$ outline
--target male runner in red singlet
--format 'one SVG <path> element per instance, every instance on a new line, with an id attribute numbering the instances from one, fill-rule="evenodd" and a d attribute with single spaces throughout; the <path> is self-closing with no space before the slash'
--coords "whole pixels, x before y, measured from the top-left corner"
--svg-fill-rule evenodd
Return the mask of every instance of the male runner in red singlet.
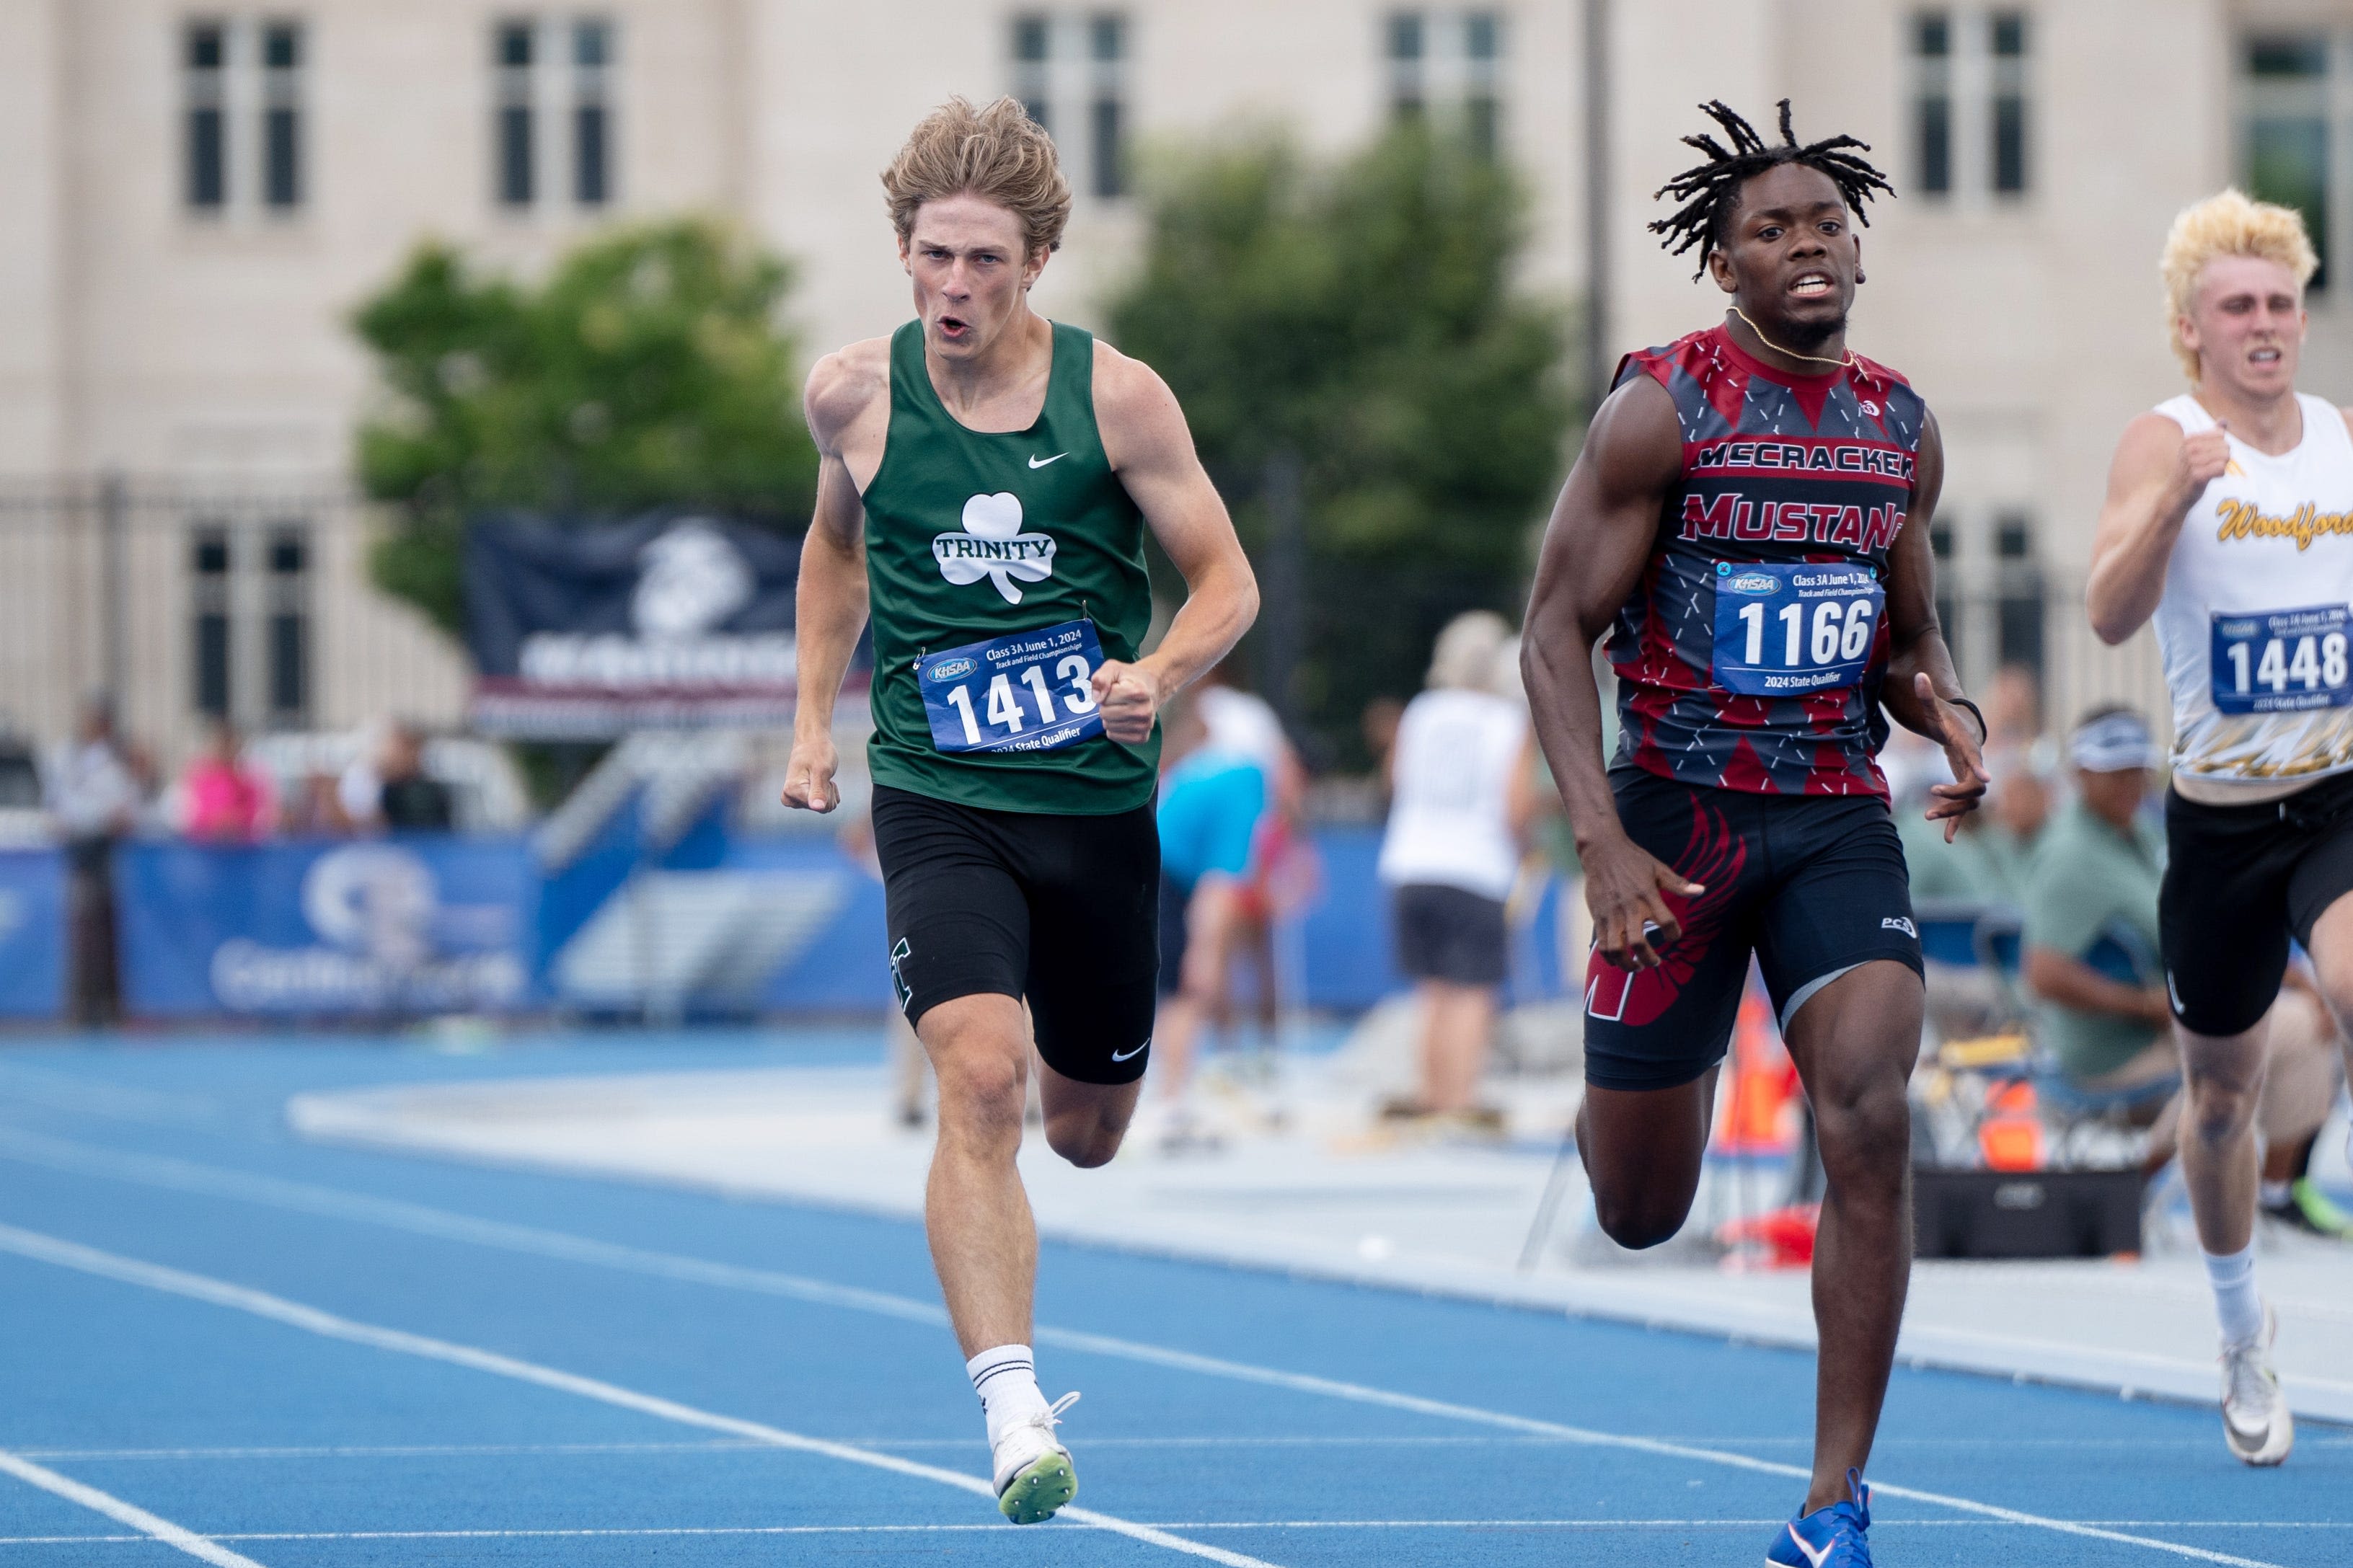
<path id="1" fill-rule="evenodd" d="M 1550 521 L 1528 616 L 1522 658 L 1537 731 L 1575 831 L 1597 933 L 1586 1017 L 1587 1094 L 1577 1131 L 1603 1228 L 1621 1245 L 1652 1247 L 1682 1226 L 1696 1189 L 1715 1079 L 1754 952 L 1815 1111 L 1828 1180 L 1813 1272 L 1820 1343 L 1815 1460 L 1810 1495 L 1767 1555 L 1790 1568 L 1869 1564 L 1867 1491 L 1862 1481 L 1890 1373 L 1910 1264 L 1907 1081 L 1920 1041 L 1924 994 L 1905 868 L 1875 755 L 1894 719 L 1944 745 L 1957 782 L 1936 786 L 1927 816 L 1952 829 L 1984 793 L 1983 724 L 1961 693 L 1936 617 L 1928 520 L 1941 486 L 1942 446 L 1925 405 L 1901 377 L 1847 351 L 1847 311 L 1862 276 L 1854 220 L 1885 182 L 1848 136 L 1799 146 L 1783 100 L 1778 146 L 1720 102 L 1704 106 L 1733 142 L 1688 138 L 1708 159 L 1665 187 L 1683 206 L 1652 227 L 1688 250 L 1733 301 L 1725 323 L 1625 361 Z M 1590 648 L 1605 632 L 1620 686 L 1621 742 L 1606 773 Z"/>

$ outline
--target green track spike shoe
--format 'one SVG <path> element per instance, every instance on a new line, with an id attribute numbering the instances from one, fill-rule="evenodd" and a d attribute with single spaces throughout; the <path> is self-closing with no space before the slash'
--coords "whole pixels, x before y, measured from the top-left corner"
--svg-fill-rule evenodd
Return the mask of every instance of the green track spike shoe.
<path id="1" fill-rule="evenodd" d="M 1040 1415 L 1007 1429 L 994 1446 L 994 1480 L 1000 1510 L 1012 1523 L 1028 1524 L 1048 1520 L 1074 1499 L 1078 1486 L 1069 1450 L 1053 1436 L 1060 1415 L 1081 1397 L 1075 1391 L 1063 1396 Z"/>

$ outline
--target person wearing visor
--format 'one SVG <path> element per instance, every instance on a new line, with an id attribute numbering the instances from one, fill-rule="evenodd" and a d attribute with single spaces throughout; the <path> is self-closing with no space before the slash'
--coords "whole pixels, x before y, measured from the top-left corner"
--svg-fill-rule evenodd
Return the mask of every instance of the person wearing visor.
<path id="1" fill-rule="evenodd" d="M 2139 1124 L 2156 1124 L 2147 1164 L 2156 1171 L 2176 1152 L 2181 1071 L 2159 956 L 2158 910 L 2164 860 L 2164 835 L 2139 814 L 2162 752 L 2138 713 L 2114 708 L 2088 716 L 2069 737 L 2076 797 L 2054 820 L 2034 859 L 2025 900 L 2025 978 L 2038 1005 L 2037 1035 L 2073 1087 L 2092 1100 L 2137 1110 Z M 2329 1112 L 2337 1085 L 2337 1040 L 2328 1016 L 2301 964 L 2293 963 L 2265 1019 L 2273 1049 L 2254 1121 L 2264 1146 L 2260 1203 L 2266 1215 L 2291 1228 L 2321 1235 L 2343 1235 L 2348 1220 L 2306 1175 L 2316 1139 Z"/>

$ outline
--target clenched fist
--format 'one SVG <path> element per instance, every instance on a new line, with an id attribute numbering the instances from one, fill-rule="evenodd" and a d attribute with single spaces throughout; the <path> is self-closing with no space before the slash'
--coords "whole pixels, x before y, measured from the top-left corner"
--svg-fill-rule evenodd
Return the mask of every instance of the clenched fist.
<path id="1" fill-rule="evenodd" d="M 1100 709 L 1108 738 L 1130 746 L 1146 742 L 1151 734 L 1162 695 L 1159 680 L 1145 666 L 1112 660 L 1104 663 L 1092 677 L 1092 686 Z"/>
<path id="2" fill-rule="evenodd" d="M 2179 455 L 2171 482 L 2172 490 L 2184 510 L 2196 503 L 2211 482 L 2222 476 L 2231 461 L 2227 422 L 2214 428 L 2186 437 Z"/>

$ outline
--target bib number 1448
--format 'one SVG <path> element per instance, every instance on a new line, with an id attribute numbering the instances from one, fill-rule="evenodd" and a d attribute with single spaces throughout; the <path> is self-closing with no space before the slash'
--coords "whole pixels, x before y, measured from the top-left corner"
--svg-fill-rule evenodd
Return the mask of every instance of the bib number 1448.
<path id="1" fill-rule="evenodd" d="M 2353 608 L 2340 605 L 2254 614 L 2216 614 L 2212 618 L 2212 700 L 2219 711 L 2236 714 L 2292 711 L 2343 706 L 2353 701 L 2353 672 L 2348 652 L 2353 642 Z"/>

